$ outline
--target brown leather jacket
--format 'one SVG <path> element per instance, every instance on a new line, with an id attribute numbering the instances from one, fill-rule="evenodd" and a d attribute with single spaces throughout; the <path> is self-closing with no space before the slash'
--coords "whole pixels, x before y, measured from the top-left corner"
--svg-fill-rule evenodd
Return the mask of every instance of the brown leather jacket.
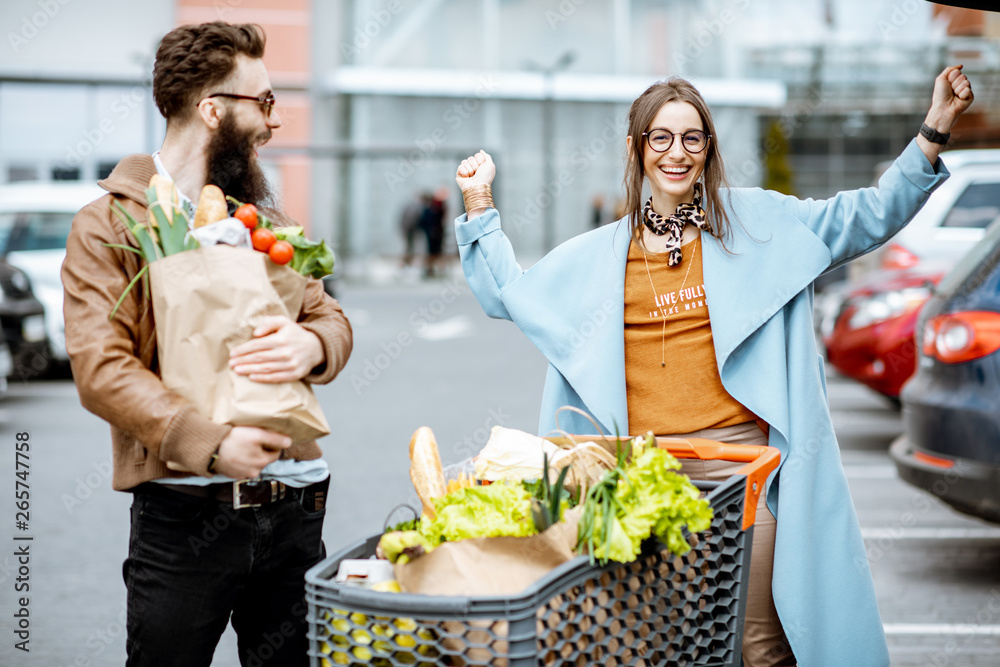
<path id="1" fill-rule="evenodd" d="M 163 385 L 159 377 L 152 303 L 138 283 L 123 301 L 112 322 L 107 316 L 142 264 L 139 255 L 104 244 L 119 244 L 138 248 L 135 238 L 112 212 L 111 203 L 117 201 L 139 222 L 146 218 L 145 189 L 156 168 L 150 155 L 132 155 L 123 159 L 108 178 L 98 183 L 110 193 L 83 208 L 73 221 L 62 271 L 67 348 L 82 405 L 111 424 L 114 468 L 112 486 L 124 491 L 142 482 L 159 478 L 185 476 L 167 468 L 166 461 L 173 461 L 190 470 L 206 470 L 212 454 L 232 427 L 211 422 L 192 404 Z M 298 322 L 321 339 L 327 362 L 304 379 L 312 383 L 329 383 L 346 364 L 353 345 L 351 328 L 338 303 L 324 292 L 321 281 L 310 279 Z M 283 456 L 301 460 L 321 457 L 321 450 L 314 441 L 288 449 Z"/>

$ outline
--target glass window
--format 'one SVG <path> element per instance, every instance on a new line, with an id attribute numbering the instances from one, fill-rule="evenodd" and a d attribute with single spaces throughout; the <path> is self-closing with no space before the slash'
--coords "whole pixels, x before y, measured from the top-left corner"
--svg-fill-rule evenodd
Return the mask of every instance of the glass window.
<path id="1" fill-rule="evenodd" d="M 75 181 L 80 179 L 80 167 L 53 166 L 51 170 L 51 176 L 53 181 Z"/>
<path id="2" fill-rule="evenodd" d="M 943 227 L 983 229 L 1000 215 L 1000 183 L 973 183 L 963 192 L 943 223 Z"/>
<path id="3" fill-rule="evenodd" d="M 955 266 L 941 281 L 936 292 L 946 298 L 950 298 L 960 293 L 968 294 L 977 289 L 992 273 L 1000 260 L 1000 221 L 988 227 L 983 238 L 965 255 L 957 262 Z"/>
<path id="4" fill-rule="evenodd" d="M 0 254 L 18 251 L 65 249 L 74 214 L 67 213 L 20 212 L 14 213 L 0 214 Z"/>
<path id="5" fill-rule="evenodd" d="M 37 171 L 35 166 L 23 165 L 11 165 L 8 169 L 8 182 L 32 181 L 37 179 Z"/>
<path id="6" fill-rule="evenodd" d="M 97 166 L 97 180 L 102 180 L 107 178 L 111 173 L 117 164 L 117 161 L 100 161 Z"/>

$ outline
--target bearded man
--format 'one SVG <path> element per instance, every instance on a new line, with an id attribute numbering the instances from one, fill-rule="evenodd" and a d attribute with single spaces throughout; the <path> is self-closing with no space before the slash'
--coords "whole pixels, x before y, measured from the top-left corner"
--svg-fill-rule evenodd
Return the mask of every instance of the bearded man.
<path id="1" fill-rule="evenodd" d="M 165 139 L 157 154 L 127 156 L 100 185 L 110 193 L 81 210 L 73 222 L 63 269 L 67 346 L 82 405 L 111 424 L 114 468 L 113 488 L 133 493 L 129 553 L 122 569 L 128 596 L 127 640 L 128 666 L 207 666 L 230 617 L 238 638 L 241 665 L 307 665 L 304 572 L 325 555 L 321 537 L 329 472 L 316 442 L 292 446 L 289 437 L 263 429 L 214 423 L 160 382 L 152 305 L 144 289 L 132 289 L 110 322 L 107 315 L 142 265 L 136 254 L 107 244 L 139 245 L 112 211 L 112 201 L 121 204 L 138 222 L 146 218 L 146 185 L 156 172 L 173 180 L 189 213 L 204 184 L 214 184 L 240 201 L 253 202 L 279 220 L 255 152 L 281 124 L 263 60 L 265 37 L 259 26 L 213 23 L 180 27 L 165 36 L 157 51 L 153 80 L 153 97 L 167 124 Z M 314 278 L 310 280 L 298 320 L 271 316 L 255 330 L 253 339 L 233 349 L 230 366 L 257 382 L 329 382 L 342 370 L 352 349 L 352 330 L 341 309 Z"/>

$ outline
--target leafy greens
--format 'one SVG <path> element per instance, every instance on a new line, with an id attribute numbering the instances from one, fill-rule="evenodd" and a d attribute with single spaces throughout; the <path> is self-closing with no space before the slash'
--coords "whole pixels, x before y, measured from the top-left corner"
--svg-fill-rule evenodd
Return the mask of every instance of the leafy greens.
<path id="1" fill-rule="evenodd" d="M 586 547 L 592 561 L 603 565 L 609 561 L 632 562 L 639 556 L 642 541 L 653 535 L 675 554 L 684 554 L 691 548 L 683 533 L 685 527 L 691 532 L 705 531 L 710 527 L 713 513 L 708 502 L 686 476 L 675 472 L 681 464 L 667 451 L 647 446 L 639 439 L 633 442 L 632 461 L 627 463 L 624 452 L 620 448 L 617 466 L 607 472 L 603 478 L 588 491 L 579 528 L 577 548 Z"/>

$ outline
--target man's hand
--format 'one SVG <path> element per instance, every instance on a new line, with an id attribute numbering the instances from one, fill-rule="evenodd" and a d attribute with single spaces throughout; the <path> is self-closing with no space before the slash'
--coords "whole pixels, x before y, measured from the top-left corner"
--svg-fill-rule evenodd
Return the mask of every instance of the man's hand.
<path id="1" fill-rule="evenodd" d="M 234 426 L 226 437 L 221 441 L 214 472 L 236 479 L 247 479 L 257 477 L 263 468 L 279 458 L 281 451 L 290 447 L 292 442 L 289 437 L 272 431 L 254 427 Z"/>
<path id="2" fill-rule="evenodd" d="M 254 338 L 236 347 L 231 351 L 230 366 L 237 374 L 248 376 L 251 381 L 267 383 L 279 383 L 299 380 L 310 374 L 314 368 L 325 361 L 325 354 L 319 338 L 314 333 L 285 317 L 279 316 L 269 316 L 261 319 L 253 334 Z"/>

